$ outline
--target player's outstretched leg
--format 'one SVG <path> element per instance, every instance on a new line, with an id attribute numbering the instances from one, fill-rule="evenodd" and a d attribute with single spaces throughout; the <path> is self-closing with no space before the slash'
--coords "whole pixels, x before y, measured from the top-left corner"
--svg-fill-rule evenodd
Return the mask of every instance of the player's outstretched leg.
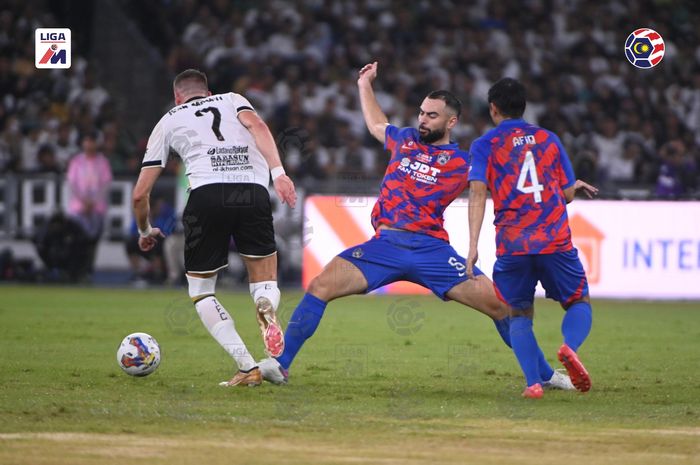
<path id="1" fill-rule="evenodd" d="M 367 288 L 367 282 L 361 271 L 354 265 L 342 258 L 336 256 L 316 278 L 312 280 L 306 293 L 294 311 L 288 323 L 285 336 L 284 352 L 273 361 L 268 359 L 261 361 L 261 368 L 265 379 L 278 384 L 286 382 L 287 371 L 305 341 L 313 335 L 319 324 L 328 302 L 337 298 L 349 295 L 363 293 Z"/>
<path id="2" fill-rule="evenodd" d="M 450 299 L 456 301 L 472 308 L 488 316 L 492 319 L 499 334 L 502 339 L 507 346 L 511 347 L 510 334 L 510 321 L 509 310 L 506 304 L 500 301 L 495 292 L 493 284 L 489 278 L 482 274 L 479 274 L 472 279 L 465 280 L 451 288 L 445 295 Z M 478 269 L 475 270 L 480 273 Z"/>
<path id="3" fill-rule="evenodd" d="M 484 313 L 492 319 L 497 330 L 504 343 L 510 348 L 512 347 L 510 334 L 511 320 L 509 307 L 497 296 L 493 283 L 487 276 L 480 274 L 455 286 L 447 293 L 447 297 Z M 554 371 L 540 349 L 538 353 L 538 368 L 544 387 L 560 389 L 569 389 L 573 387 L 567 377 Z"/>
<path id="4" fill-rule="evenodd" d="M 215 297 L 216 273 L 212 274 L 199 274 L 195 275 L 187 274 L 189 286 L 189 295 L 193 301 L 198 314 L 204 325 L 214 338 L 235 361 L 240 371 L 230 380 L 219 384 L 227 386 L 256 386 L 262 383 L 262 375 L 255 362 L 235 328 L 233 318 Z"/>
<path id="5" fill-rule="evenodd" d="M 568 306 L 562 324 L 562 333 L 564 337 L 564 343 L 558 351 L 558 358 L 567 370 L 574 386 L 581 392 L 587 392 L 591 387 L 591 379 L 586 369 L 579 359 L 577 353 L 578 349 L 585 340 L 589 333 L 592 325 L 592 311 L 588 296 L 584 296 L 581 300 L 576 301 Z"/>

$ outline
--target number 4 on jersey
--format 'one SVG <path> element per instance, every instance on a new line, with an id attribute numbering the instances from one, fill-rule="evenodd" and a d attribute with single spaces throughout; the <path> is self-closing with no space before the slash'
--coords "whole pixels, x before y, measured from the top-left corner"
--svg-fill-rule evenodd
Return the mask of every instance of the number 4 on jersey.
<path id="1" fill-rule="evenodd" d="M 533 194 L 535 203 L 539 203 L 542 201 L 542 197 L 541 193 L 544 189 L 543 185 L 539 184 L 533 152 L 529 151 L 526 154 L 517 183 L 517 189 L 521 192 L 527 194 Z M 529 174 L 531 185 L 529 186 L 525 186 L 526 179 Z"/>

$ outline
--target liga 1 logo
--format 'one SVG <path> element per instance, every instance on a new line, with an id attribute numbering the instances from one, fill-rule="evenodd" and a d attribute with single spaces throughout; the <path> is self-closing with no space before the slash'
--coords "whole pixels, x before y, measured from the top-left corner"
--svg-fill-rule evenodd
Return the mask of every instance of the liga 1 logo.
<path id="1" fill-rule="evenodd" d="M 41 69 L 66 69 L 71 67 L 71 30 L 67 28 L 37 28 L 35 31 L 35 67 Z"/>
<path id="2" fill-rule="evenodd" d="M 631 33 L 627 38 L 625 44 L 625 53 L 629 62 L 638 68 L 647 69 L 654 67 L 661 62 L 665 52 L 665 46 L 664 41 L 660 34 L 653 30 L 648 28 L 640 28 Z"/>

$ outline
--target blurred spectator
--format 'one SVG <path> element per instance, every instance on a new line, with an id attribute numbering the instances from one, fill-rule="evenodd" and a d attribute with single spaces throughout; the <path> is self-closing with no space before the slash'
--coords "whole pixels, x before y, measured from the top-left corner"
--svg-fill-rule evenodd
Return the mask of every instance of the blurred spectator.
<path id="1" fill-rule="evenodd" d="M 62 170 L 57 160 L 53 147 L 49 144 L 44 144 L 39 149 L 37 155 L 37 172 L 44 173 L 51 173 L 58 174 L 62 172 Z"/>
<path id="2" fill-rule="evenodd" d="M 20 157 L 22 170 L 26 172 L 34 172 L 39 171 L 39 166 L 38 155 L 40 147 L 48 142 L 48 134 L 37 124 L 31 122 L 26 129 L 25 137 L 23 138 L 21 146 L 21 153 Z"/>
<path id="3" fill-rule="evenodd" d="M 596 184 L 598 179 L 597 175 L 598 171 L 597 162 L 597 155 L 595 152 L 588 150 L 581 150 L 575 154 L 572 160 L 572 164 L 577 178 L 589 183 Z"/>
<path id="4" fill-rule="evenodd" d="M 79 149 L 75 142 L 77 135 L 73 127 L 69 124 L 64 122 L 60 124 L 56 133 L 53 145 L 57 162 L 63 171 L 65 170 L 71 157 L 78 153 Z"/>
<path id="5" fill-rule="evenodd" d="M 696 187 L 697 163 L 686 153 L 686 149 L 683 143 L 679 141 L 672 141 L 663 146 L 661 152 L 662 162 L 657 182 L 656 192 L 658 196 L 672 199 L 681 197 L 689 193 L 691 189 Z"/>
<path id="6" fill-rule="evenodd" d="M 88 239 L 81 225 L 72 218 L 60 212 L 51 216 L 45 225 L 38 230 L 34 240 L 38 254 L 47 269 L 47 279 L 54 281 L 78 281 L 87 275 L 91 269 L 92 251 L 86 245 Z"/>
<path id="7" fill-rule="evenodd" d="M 98 117 L 103 105 L 108 101 L 109 95 L 105 89 L 97 83 L 94 70 L 89 68 L 84 75 L 82 86 L 74 89 L 68 97 L 68 102 L 73 105 L 86 105 L 94 118 Z"/>
<path id="8" fill-rule="evenodd" d="M 628 169 L 628 164 L 622 157 L 624 137 L 619 131 L 616 121 L 611 117 L 606 117 L 600 123 L 598 132 L 594 133 L 592 139 L 593 145 L 598 154 L 598 161 L 597 166 L 600 172 L 601 178 L 614 180 L 619 179 L 625 179 Z"/>
<path id="9" fill-rule="evenodd" d="M 91 258 L 90 268 L 94 259 L 95 250 L 103 229 L 105 215 L 107 210 L 109 189 L 112 179 L 112 174 L 109 162 L 105 156 L 97 152 L 97 142 L 95 133 L 88 133 L 82 137 L 82 147 L 83 151 L 70 160 L 67 173 L 67 178 L 70 194 L 68 206 L 68 212 L 82 227 L 86 236 Z"/>
<path id="10" fill-rule="evenodd" d="M 166 284 L 172 286 L 182 283 L 185 279 L 184 246 L 185 248 L 184 228 L 180 219 L 180 212 L 173 212 L 176 216 L 173 228 L 163 241 L 163 248 L 164 256 L 167 272 Z M 176 203 L 178 202 L 177 198 L 181 197 L 180 202 L 186 203 L 189 192 L 189 181 L 185 173 L 185 169 L 184 164 L 180 163 L 177 170 L 177 182 L 178 186 L 176 190 Z"/>

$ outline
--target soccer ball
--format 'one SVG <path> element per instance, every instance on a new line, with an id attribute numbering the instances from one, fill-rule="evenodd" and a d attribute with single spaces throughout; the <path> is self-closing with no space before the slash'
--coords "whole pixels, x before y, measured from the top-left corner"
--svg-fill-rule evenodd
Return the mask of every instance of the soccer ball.
<path id="1" fill-rule="evenodd" d="M 118 348 L 117 353 L 117 362 L 123 371 L 132 376 L 146 376 L 152 373 L 158 368 L 161 359 L 160 354 L 160 348 L 156 340 L 151 336 L 145 333 L 136 332 L 129 335 L 124 338 Z"/>

